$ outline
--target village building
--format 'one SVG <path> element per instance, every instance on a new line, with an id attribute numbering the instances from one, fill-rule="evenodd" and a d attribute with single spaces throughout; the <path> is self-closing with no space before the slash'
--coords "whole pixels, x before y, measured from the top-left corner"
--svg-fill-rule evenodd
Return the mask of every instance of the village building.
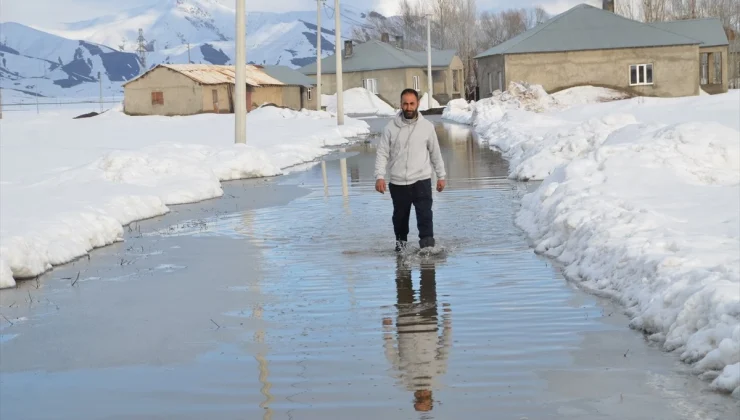
<path id="1" fill-rule="evenodd" d="M 192 115 L 204 113 L 234 113 L 235 77 L 235 66 L 194 64 L 161 64 L 124 84 L 124 112 L 129 115 Z M 312 100 L 311 91 L 313 81 L 301 73 L 281 66 L 261 66 L 247 65 L 246 73 L 247 89 L 247 111 L 265 104 L 272 104 L 298 110 L 305 107 L 309 107 Z"/>
<path id="2" fill-rule="evenodd" d="M 395 45 L 390 43 L 388 35 L 383 33 L 381 41 L 373 40 L 355 45 L 352 41 L 345 41 L 342 57 L 343 90 L 360 87 L 367 89 L 392 105 L 397 106 L 400 101 L 400 93 L 407 88 L 412 88 L 418 91 L 421 96 L 428 91 L 428 82 L 427 75 L 428 69 L 427 52 L 403 49 L 402 38 L 398 37 Z M 431 56 L 433 88 L 433 97 L 441 104 L 445 104 L 452 99 L 464 97 L 463 63 L 454 50 L 433 50 Z M 332 95 L 337 92 L 336 73 L 336 56 L 332 55 L 321 59 L 322 72 L 321 76 L 322 93 Z M 315 79 L 317 72 L 317 63 L 312 63 L 300 69 L 302 73 L 311 76 Z"/>
<path id="3" fill-rule="evenodd" d="M 541 85 L 549 94 L 571 87 L 586 85 L 606 87 L 640 96 L 673 97 L 699 95 L 701 89 L 710 94 L 728 92 L 728 74 L 729 42 L 719 19 L 705 19 L 652 23 L 648 24 L 628 19 L 613 13 L 614 1 L 605 0 L 603 9 L 581 4 L 476 56 L 478 82 L 481 98 L 490 97 L 495 90 L 505 90 L 511 81 L 520 81 Z"/>

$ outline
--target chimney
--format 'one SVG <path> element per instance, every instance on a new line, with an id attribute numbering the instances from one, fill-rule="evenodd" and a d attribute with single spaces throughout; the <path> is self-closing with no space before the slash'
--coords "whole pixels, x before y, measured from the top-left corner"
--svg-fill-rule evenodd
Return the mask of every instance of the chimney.
<path id="1" fill-rule="evenodd" d="M 603 10 L 605 10 L 614 13 L 614 4 L 615 0 L 602 0 L 602 6 Z"/>
<path id="2" fill-rule="evenodd" d="M 344 58 L 348 58 L 352 56 L 353 54 L 353 44 L 352 40 L 345 40 L 344 45 Z"/>
<path id="3" fill-rule="evenodd" d="M 403 36 L 397 36 L 399 35 L 395 36 L 396 46 L 396 47 L 400 49 L 404 49 L 404 40 Z"/>
<path id="4" fill-rule="evenodd" d="M 381 34 L 381 42 L 388 43 L 389 43 L 389 34 L 385 32 Z"/>

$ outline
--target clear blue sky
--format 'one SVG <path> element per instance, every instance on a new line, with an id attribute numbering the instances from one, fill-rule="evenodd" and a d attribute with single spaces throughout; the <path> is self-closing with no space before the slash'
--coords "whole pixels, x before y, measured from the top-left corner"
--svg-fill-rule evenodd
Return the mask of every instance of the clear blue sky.
<path id="1" fill-rule="evenodd" d="M 63 22 L 71 22 L 90 19 L 113 13 L 125 9 L 156 3 L 158 0 L 0 0 L 0 21 L 14 21 L 29 25 L 41 27 L 54 27 Z M 541 5 L 551 14 L 559 13 L 579 3 L 587 3 L 600 6 L 602 0 L 476 0 L 478 10 L 494 10 L 515 7 L 520 8 Z M 313 10 L 315 6 L 315 0 L 247 0 L 248 10 L 281 12 L 295 10 Z M 371 0 L 374 4 L 376 10 L 384 14 L 392 14 L 396 9 L 399 0 Z M 367 4 L 369 0 L 341 0 L 343 4 L 351 4 L 356 7 Z M 216 0 L 232 8 L 235 0 Z M 334 0 L 328 0 L 332 5 Z"/>

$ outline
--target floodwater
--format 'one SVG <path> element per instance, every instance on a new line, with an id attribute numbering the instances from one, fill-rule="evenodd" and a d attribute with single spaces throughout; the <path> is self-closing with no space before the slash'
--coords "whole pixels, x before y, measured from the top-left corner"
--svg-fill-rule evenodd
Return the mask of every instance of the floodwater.
<path id="1" fill-rule="evenodd" d="M 740 417 L 737 401 L 713 392 L 672 355 L 650 346 L 640 333 L 631 330 L 619 307 L 573 288 L 549 261 L 535 255 L 514 222 L 519 199 L 531 186 L 506 179 L 507 165 L 498 153 L 479 145 L 464 126 L 437 124 L 449 176 L 448 189 L 434 195 L 435 237 L 443 252 L 420 256 L 415 248 L 399 258 L 394 251 L 390 196 L 374 192 L 374 145 L 361 142 L 316 164 L 302 165 L 285 177 L 227 183 L 224 198 L 173 208 L 172 214 L 132 225 L 124 241 L 0 294 L 0 418 L 5 419 L 87 418 L 268 419 L 727 419 Z M 412 211 L 410 241 L 417 232 Z M 378 130 L 387 121 L 368 120 Z"/>

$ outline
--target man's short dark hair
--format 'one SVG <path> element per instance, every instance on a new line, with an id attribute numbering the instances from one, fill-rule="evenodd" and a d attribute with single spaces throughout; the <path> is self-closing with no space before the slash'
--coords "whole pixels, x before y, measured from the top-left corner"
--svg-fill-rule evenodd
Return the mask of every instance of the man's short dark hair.
<path id="1" fill-rule="evenodd" d="M 411 88 L 406 88 L 408 89 L 404 89 L 401 93 L 400 98 L 403 99 L 403 96 L 407 94 L 412 94 L 417 98 L 415 99 L 419 100 L 419 94 L 416 90 Z"/>

